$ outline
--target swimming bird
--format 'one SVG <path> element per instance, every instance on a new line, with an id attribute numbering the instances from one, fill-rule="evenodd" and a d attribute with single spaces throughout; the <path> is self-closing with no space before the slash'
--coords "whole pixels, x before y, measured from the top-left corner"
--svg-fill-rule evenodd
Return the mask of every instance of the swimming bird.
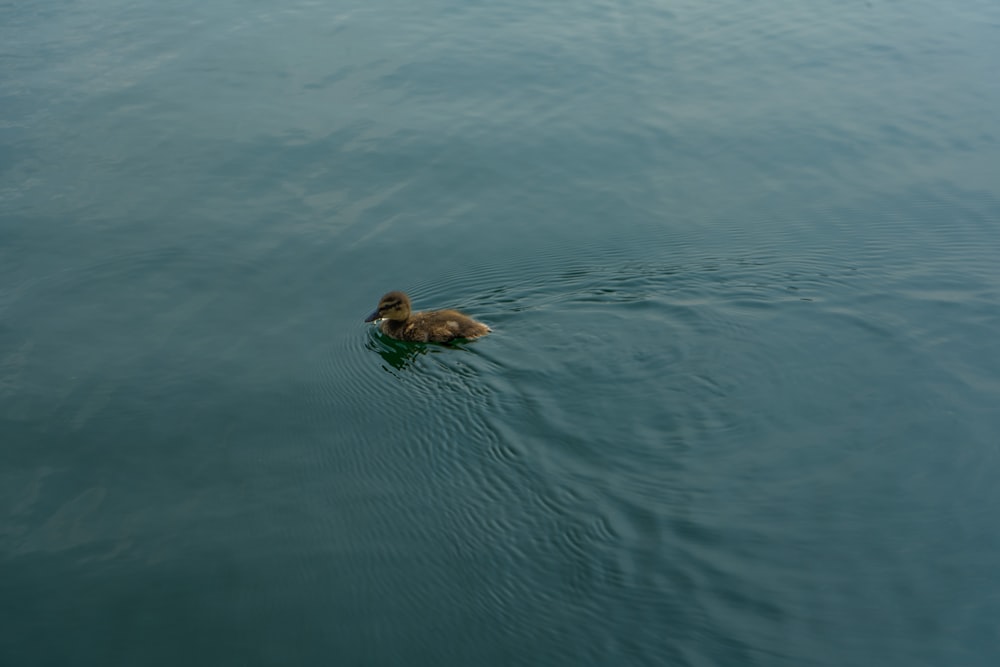
<path id="1" fill-rule="evenodd" d="M 382 297 L 375 311 L 366 318 L 365 322 L 381 320 L 380 329 L 384 334 L 399 340 L 417 342 L 447 342 L 457 339 L 474 339 L 485 335 L 491 331 L 488 326 L 454 310 L 442 310 L 411 313 L 411 303 L 407 295 L 399 291 L 390 291 Z"/>

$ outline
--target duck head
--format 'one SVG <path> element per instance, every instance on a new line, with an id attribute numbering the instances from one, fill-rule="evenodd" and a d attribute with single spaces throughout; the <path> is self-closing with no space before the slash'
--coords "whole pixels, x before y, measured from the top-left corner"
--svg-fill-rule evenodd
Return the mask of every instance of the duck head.
<path id="1" fill-rule="evenodd" d="M 404 321 L 409 318 L 411 308 L 409 298 L 403 292 L 397 291 L 393 291 L 384 295 L 380 300 L 378 306 L 375 311 L 366 318 L 364 322 L 372 322 L 379 319 L 386 319 L 394 321 Z"/>

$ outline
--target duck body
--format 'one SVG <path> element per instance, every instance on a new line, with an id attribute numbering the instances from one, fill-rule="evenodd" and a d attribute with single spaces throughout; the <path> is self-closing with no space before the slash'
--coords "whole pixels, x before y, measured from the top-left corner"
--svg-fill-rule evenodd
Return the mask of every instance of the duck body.
<path id="1" fill-rule="evenodd" d="M 489 327 L 456 310 L 441 310 L 422 312 L 411 312 L 410 300 L 404 292 L 394 291 L 386 294 L 381 298 L 375 311 L 366 318 L 364 322 L 372 322 L 381 319 L 380 330 L 386 335 L 398 340 L 414 342 L 448 342 L 458 339 L 474 339 L 485 335 L 491 331 Z"/>

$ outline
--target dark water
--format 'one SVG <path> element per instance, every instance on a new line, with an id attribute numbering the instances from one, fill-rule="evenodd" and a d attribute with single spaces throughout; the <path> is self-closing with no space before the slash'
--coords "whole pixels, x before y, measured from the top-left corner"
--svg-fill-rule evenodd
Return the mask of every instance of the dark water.
<path id="1" fill-rule="evenodd" d="M 1000 291 L 1000 6 L 993 2 L 593 2 L 30 2 L 0 4 L 0 665 L 996 665 L 1000 659 Z M 387 289 L 407 289 L 419 307 L 461 307 L 494 327 L 491 337 L 453 349 L 396 345 L 360 322 Z"/>

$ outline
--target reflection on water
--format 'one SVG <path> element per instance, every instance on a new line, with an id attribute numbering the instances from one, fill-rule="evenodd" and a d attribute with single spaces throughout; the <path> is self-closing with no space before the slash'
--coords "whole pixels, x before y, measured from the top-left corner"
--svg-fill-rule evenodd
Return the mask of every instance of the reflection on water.
<path id="1" fill-rule="evenodd" d="M 413 365 L 419 356 L 427 354 L 432 346 L 427 344 L 406 342 L 397 340 L 378 332 L 376 328 L 372 326 L 366 344 L 367 349 L 377 352 L 390 367 L 397 370 L 403 370 Z"/>
<path id="2" fill-rule="evenodd" d="M 365 345 L 367 349 L 378 353 L 391 368 L 397 370 L 403 370 L 415 365 L 421 356 L 429 354 L 440 354 L 449 351 L 468 351 L 469 342 L 455 341 L 444 343 L 425 343 L 401 341 L 381 333 L 377 327 L 370 327 L 368 336 Z"/>

